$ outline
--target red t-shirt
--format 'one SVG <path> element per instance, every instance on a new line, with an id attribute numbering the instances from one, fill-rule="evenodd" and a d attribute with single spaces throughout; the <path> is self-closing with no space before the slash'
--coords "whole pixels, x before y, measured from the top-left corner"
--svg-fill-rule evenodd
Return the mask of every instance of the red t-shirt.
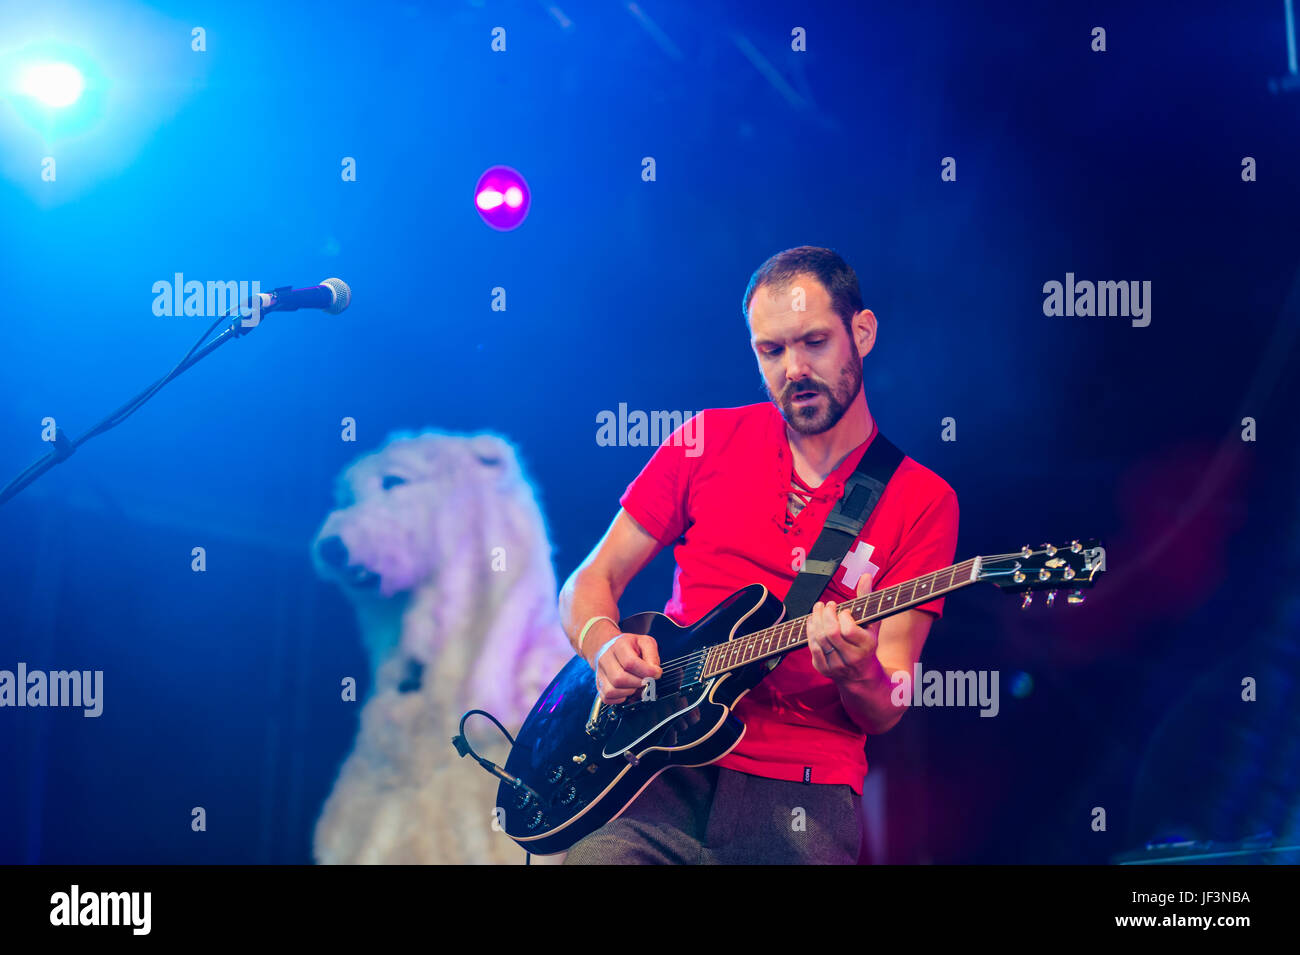
<path id="1" fill-rule="evenodd" d="M 676 545 L 673 590 L 663 612 L 680 625 L 694 623 L 734 591 L 757 581 L 783 599 L 796 575 L 797 547 L 805 557 L 878 428 L 812 493 L 811 500 L 787 526 L 788 497 L 795 474 L 783 417 L 771 402 L 701 412 L 668 437 L 620 498 L 620 505 L 663 546 Z M 866 771 L 865 735 L 845 711 L 834 683 L 814 670 L 809 650 L 798 647 L 735 707 L 747 730 L 738 745 L 716 765 L 772 779 L 849 785 L 860 795 Z M 905 457 L 824 594 L 837 602 L 854 598 L 859 574 L 869 575 L 875 591 L 951 565 L 957 542 L 958 510 L 956 494 L 944 480 L 909 457 Z M 915 608 L 941 616 L 943 597 Z"/>

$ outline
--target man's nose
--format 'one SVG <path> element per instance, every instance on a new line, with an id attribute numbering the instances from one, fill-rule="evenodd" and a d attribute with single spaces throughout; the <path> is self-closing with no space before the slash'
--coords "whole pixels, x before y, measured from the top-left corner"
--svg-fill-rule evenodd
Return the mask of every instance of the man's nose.
<path id="1" fill-rule="evenodd" d="M 809 366 L 807 360 L 801 356 L 795 355 L 792 351 L 788 351 L 786 362 L 786 378 L 788 383 L 792 383 L 809 380 L 810 376 Z"/>

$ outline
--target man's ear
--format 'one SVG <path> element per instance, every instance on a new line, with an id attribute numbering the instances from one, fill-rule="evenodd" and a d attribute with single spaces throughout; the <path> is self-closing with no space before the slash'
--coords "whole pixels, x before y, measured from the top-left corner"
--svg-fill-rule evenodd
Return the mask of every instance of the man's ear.
<path id="1" fill-rule="evenodd" d="M 854 343 L 860 357 L 865 357 L 874 347 L 877 335 L 877 321 L 871 309 L 863 309 L 856 313 L 852 321 L 852 325 L 854 333 Z"/>

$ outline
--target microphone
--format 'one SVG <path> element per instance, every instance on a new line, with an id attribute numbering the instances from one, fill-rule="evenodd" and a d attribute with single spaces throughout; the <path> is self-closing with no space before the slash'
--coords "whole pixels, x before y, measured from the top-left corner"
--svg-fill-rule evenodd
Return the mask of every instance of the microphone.
<path id="1" fill-rule="evenodd" d="M 349 286 L 339 278 L 327 278 L 319 285 L 307 288 L 293 289 L 289 287 L 278 288 L 269 293 L 260 293 L 258 297 L 260 304 L 260 312 L 264 314 L 273 311 L 291 311 L 301 309 L 320 309 L 329 314 L 339 314 L 350 305 L 351 293 Z"/>

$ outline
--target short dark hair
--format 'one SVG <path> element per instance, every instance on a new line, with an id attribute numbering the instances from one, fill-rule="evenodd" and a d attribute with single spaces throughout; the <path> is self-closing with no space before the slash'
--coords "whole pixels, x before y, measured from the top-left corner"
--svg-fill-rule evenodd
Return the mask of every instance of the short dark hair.
<path id="1" fill-rule="evenodd" d="M 792 279 L 801 274 L 809 274 L 816 278 L 829 294 L 833 310 L 840 316 L 846 330 L 852 340 L 852 318 L 863 306 L 858 281 L 854 271 L 835 251 L 820 247 L 802 246 L 780 252 L 770 257 L 753 273 L 746 290 L 743 305 L 743 314 L 748 322 L 750 304 L 754 296 L 760 288 L 769 287 L 779 291 L 788 287 Z"/>

